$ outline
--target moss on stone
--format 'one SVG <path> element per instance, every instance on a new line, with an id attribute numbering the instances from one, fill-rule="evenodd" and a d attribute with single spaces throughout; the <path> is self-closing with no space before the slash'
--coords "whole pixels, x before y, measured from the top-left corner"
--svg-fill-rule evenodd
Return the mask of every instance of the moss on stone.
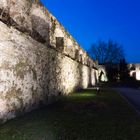
<path id="1" fill-rule="evenodd" d="M 9 91 L 7 91 L 5 98 L 5 99 L 10 100 L 12 98 L 19 98 L 19 97 L 22 93 L 21 89 L 19 88 L 20 89 L 16 89 L 16 87 L 12 87 Z"/>
<path id="2" fill-rule="evenodd" d="M 42 4 L 41 0 L 31 0 L 33 4 L 34 3 L 37 4 L 41 6 L 42 6 Z"/>
<path id="3" fill-rule="evenodd" d="M 7 105 L 9 109 L 9 111 L 14 111 L 14 113 L 17 117 L 18 116 L 23 112 L 23 105 L 24 107 L 23 102 L 23 100 L 21 96 L 22 94 L 22 92 L 20 88 L 18 89 L 15 88 L 17 87 L 13 87 L 8 91 L 7 92 L 5 98 L 6 101 L 7 99 Z"/>
<path id="4" fill-rule="evenodd" d="M 33 73 L 33 79 L 36 80 L 37 79 L 37 75 L 35 69 L 31 68 L 33 67 L 29 65 L 27 61 L 19 61 L 21 62 L 17 63 L 14 69 L 14 74 L 15 72 L 16 76 L 22 78 L 20 79 L 24 79 L 24 76 L 28 73 Z"/>
<path id="5" fill-rule="evenodd" d="M 26 61 L 19 61 L 21 62 L 17 63 L 14 69 L 14 71 L 16 74 L 16 76 L 22 78 L 20 79 L 24 79 L 24 75 L 26 74 L 28 70 L 27 71 L 27 66 L 28 66 Z"/>
<path id="6" fill-rule="evenodd" d="M 0 66 L 0 69 L 11 70 L 11 67 L 8 61 L 4 61 Z"/>
<path id="7" fill-rule="evenodd" d="M 52 18 L 51 17 L 52 26 L 51 31 L 52 29 L 52 33 L 54 33 L 56 28 L 56 23 L 54 19 Z"/>
<path id="8" fill-rule="evenodd" d="M 19 106 L 19 107 L 15 105 L 14 107 L 13 105 L 15 112 L 15 116 L 19 116 L 23 114 L 24 113 L 23 108 L 24 110 L 24 106 L 23 99 L 22 98 L 18 98 L 18 101 L 20 105 Z"/>

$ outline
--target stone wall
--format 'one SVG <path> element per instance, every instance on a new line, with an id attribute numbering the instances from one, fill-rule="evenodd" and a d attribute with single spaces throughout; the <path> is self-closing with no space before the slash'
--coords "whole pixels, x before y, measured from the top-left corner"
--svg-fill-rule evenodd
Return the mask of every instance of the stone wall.
<path id="1" fill-rule="evenodd" d="M 107 82 L 108 81 L 106 69 L 105 65 L 99 65 L 98 68 L 99 81 L 103 82 Z"/>
<path id="2" fill-rule="evenodd" d="M 130 77 L 132 77 L 139 81 L 140 81 L 140 64 L 136 63 L 138 64 L 134 63 L 133 64 L 129 64 L 128 67 L 128 68 L 130 72 L 129 75 L 130 73 Z"/>
<path id="3" fill-rule="evenodd" d="M 88 86 L 95 85 L 98 81 L 98 74 L 97 67 L 98 63 L 89 58 L 87 54 L 72 37 L 56 19 L 43 7 L 31 1 L 27 0 L 0 0 L 0 66 L 0 119 L 3 121 L 13 118 L 25 112 L 27 112 L 42 105 L 51 103 L 60 95 L 66 95 L 80 88 L 87 88 Z"/>

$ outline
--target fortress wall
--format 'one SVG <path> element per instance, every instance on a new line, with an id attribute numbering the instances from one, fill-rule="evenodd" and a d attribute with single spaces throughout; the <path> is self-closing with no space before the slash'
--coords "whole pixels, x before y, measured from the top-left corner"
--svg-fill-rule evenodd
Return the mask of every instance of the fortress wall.
<path id="1" fill-rule="evenodd" d="M 1 14 L 0 23 L 0 119 L 3 121 L 13 118 L 19 115 L 34 109 L 42 105 L 51 103 L 56 100 L 59 95 L 66 95 L 80 88 L 86 88 L 91 85 L 95 85 L 98 81 L 98 72 L 96 68 L 98 64 L 89 58 L 87 54 L 57 20 L 43 7 L 34 3 L 29 2 L 29 0 L 0 0 L 0 10 Z M 10 2 L 11 7 L 6 3 Z"/>

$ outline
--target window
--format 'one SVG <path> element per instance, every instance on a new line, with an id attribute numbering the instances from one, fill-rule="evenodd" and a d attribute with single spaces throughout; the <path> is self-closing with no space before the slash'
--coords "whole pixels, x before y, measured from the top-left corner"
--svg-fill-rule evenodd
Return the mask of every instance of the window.
<path id="1" fill-rule="evenodd" d="M 60 51 L 63 51 L 64 49 L 64 38 L 62 37 L 56 37 L 56 49 Z"/>

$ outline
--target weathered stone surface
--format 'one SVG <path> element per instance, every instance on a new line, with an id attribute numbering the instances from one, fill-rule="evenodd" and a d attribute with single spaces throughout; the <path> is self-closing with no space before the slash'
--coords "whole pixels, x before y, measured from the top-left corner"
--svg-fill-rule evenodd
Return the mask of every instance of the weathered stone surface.
<path id="1" fill-rule="evenodd" d="M 22 113 L 27 112 L 33 109 L 38 107 L 43 104 L 49 104 L 61 94 L 68 94 L 79 88 L 86 88 L 90 85 L 95 85 L 98 80 L 98 71 L 94 68 L 97 64 L 87 56 L 87 54 L 57 20 L 46 10 L 41 6 L 31 2 L 30 0 L 1 0 L 0 3 L 1 15 L 3 11 L 4 13 L 0 19 L 0 81 L 0 119 L 5 120 L 18 116 Z"/>
<path id="2" fill-rule="evenodd" d="M 4 23 L 0 22 L 0 71 L 0 95 L 1 93 L 0 99 L 1 103 L 0 114 L 0 118 L 9 119 L 16 116 L 20 113 L 28 111 L 34 108 L 39 106 L 40 102 L 46 104 L 50 102 L 49 100 L 52 96 L 54 97 L 60 94 L 68 94 L 78 88 L 86 88 L 90 83 L 90 72 L 89 67 L 77 62 L 66 56 L 60 52 L 53 49 L 51 49 L 46 46 L 39 43 L 28 36 L 16 30 L 17 29 L 7 27 Z M 92 73 L 92 84 L 95 85 L 95 77 Z"/>
<path id="3" fill-rule="evenodd" d="M 10 0 L 9 3 L 9 8 L 10 16 L 20 27 L 21 28 L 25 28 L 22 30 L 26 29 L 27 30 L 31 30 L 32 28 L 30 16 L 29 17 L 30 12 L 31 0 Z"/>
<path id="4" fill-rule="evenodd" d="M 1 0 L 0 3 L 0 15 L 1 15 L 0 19 L 10 25 L 25 33 L 30 35 L 31 36 L 36 40 L 42 43 L 46 43 L 46 44 L 51 46 L 57 49 L 57 50 L 60 48 L 56 48 L 57 44 L 56 43 L 56 38 L 60 37 L 64 38 L 64 53 L 74 59 L 75 59 L 76 50 L 78 49 L 82 54 L 86 53 L 83 49 L 79 47 L 79 45 L 73 38 L 64 28 L 57 20 L 47 9 L 40 5 L 36 3 L 32 2 L 32 0 Z"/>
<path id="5" fill-rule="evenodd" d="M 49 43 L 50 33 L 49 35 L 51 23 L 49 16 L 49 12 L 48 14 L 47 10 L 43 9 L 45 8 L 35 4 L 32 4 L 32 6 L 30 14 L 31 18 L 30 16 L 32 23 L 32 27 L 33 31 L 35 31 L 47 42 L 45 43 Z"/>
<path id="6" fill-rule="evenodd" d="M 32 26 L 31 22 L 30 13 L 31 3 L 32 5 L 31 0 L 1 0 L 0 3 L 0 9 L 2 10 L 1 14 L 1 18 L 4 18 L 4 14 L 7 14 L 11 19 L 8 19 L 10 20 L 12 19 L 15 23 L 14 22 L 14 26 L 15 26 L 21 30 L 26 31 L 24 30 L 30 31 L 32 30 Z M 12 21 L 7 21 L 10 22 Z"/>
<path id="7" fill-rule="evenodd" d="M 0 9 L 2 9 L 7 12 L 8 12 L 9 8 L 9 1 L 7 0 L 1 0 L 0 3 Z"/>

